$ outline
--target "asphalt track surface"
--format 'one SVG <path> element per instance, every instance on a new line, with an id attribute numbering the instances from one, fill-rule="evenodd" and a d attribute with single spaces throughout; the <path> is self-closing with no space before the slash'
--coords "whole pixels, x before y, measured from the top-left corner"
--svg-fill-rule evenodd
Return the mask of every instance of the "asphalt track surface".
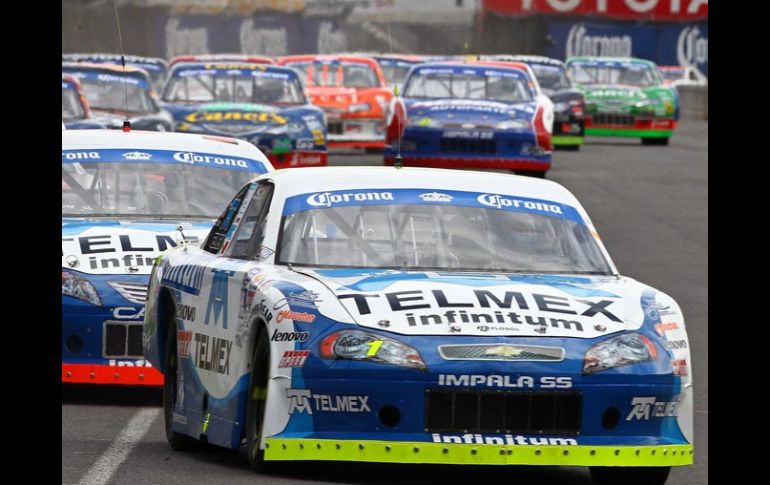
<path id="1" fill-rule="evenodd" d="M 638 140 L 591 138 L 580 152 L 556 152 L 549 178 L 563 184 L 575 194 L 587 210 L 622 274 L 638 279 L 672 295 L 683 309 L 690 339 L 695 385 L 695 466 L 672 469 L 667 485 L 702 485 L 708 483 L 708 165 L 708 123 L 687 121 L 677 130 L 668 147 L 642 146 Z M 502 482 L 545 485 L 556 484 L 590 485 L 587 469 L 576 467 L 467 467 L 330 463 L 305 463 L 282 466 L 270 474 L 256 475 L 247 466 L 245 454 L 216 449 L 192 453 L 173 452 L 165 441 L 161 403 L 159 390 L 65 387 L 62 396 L 62 484 L 239 484 L 338 483 L 361 484 L 410 483 L 489 483 Z M 381 158 L 373 155 L 347 154 L 329 157 L 332 165 L 379 165 Z"/>

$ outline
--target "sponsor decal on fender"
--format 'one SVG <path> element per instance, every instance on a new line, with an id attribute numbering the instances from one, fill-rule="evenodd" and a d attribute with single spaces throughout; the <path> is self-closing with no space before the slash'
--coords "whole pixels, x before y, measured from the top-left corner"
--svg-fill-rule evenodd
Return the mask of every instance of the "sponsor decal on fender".
<path id="1" fill-rule="evenodd" d="M 178 356 L 182 358 L 190 356 L 190 346 L 192 339 L 192 331 L 188 330 L 181 330 L 177 332 L 177 350 Z"/>
<path id="2" fill-rule="evenodd" d="M 663 323 L 655 324 L 655 329 L 659 336 L 665 336 L 666 331 L 679 329 L 677 322 L 665 322 Z"/>
<path id="3" fill-rule="evenodd" d="M 309 337 L 309 332 L 305 331 L 299 332 L 280 332 L 276 329 L 271 337 L 271 341 L 297 341 L 302 342 L 306 341 Z"/>
<path id="4" fill-rule="evenodd" d="M 287 368 L 302 367 L 310 353 L 310 350 L 301 350 L 299 351 L 285 351 L 281 360 L 278 366 L 280 368 Z"/>
<path id="5" fill-rule="evenodd" d="M 640 420 L 648 420 L 651 418 L 673 417 L 677 416 L 679 401 L 658 401 L 654 397 L 634 397 L 631 402 L 632 408 L 626 419 L 627 421 Z"/>
<path id="6" fill-rule="evenodd" d="M 288 310 L 280 310 L 277 315 L 276 322 L 280 323 L 284 320 L 292 320 L 298 322 L 307 323 L 311 323 L 315 320 L 316 316 L 313 314 Z"/>
<path id="7" fill-rule="evenodd" d="M 673 374 L 677 376 L 688 376 L 687 367 L 687 359 L 672 359 Z"/>
<path id="8" fill-rule="evenodd" d="M 552 445 L 573 446 L 577 445 L 577 441 L 572 438 L 546 437 L 531 437 L 507 434 L 503 435 L 488 435 L 476 434 L 450 435 L 446 434 L 432 433 L 431 437 L 434 443 L 453 443 L 476 444 L 520 445 Z"/>
<path id="9" fill-rule="evenodd" d="M 300 413 L 298 414 L 314 414 L 314 411 L 356 413 L 371 412 L 368 402 L 369 396 L 330 395 L 322 394 L 312 394 L 310 390 L 304 389 L 287 389 L 287 396 L 290 400 L 288 414 Z"/>
<path id="10" fill-rule="evenodd" d="M 198 333 L 195 333 L 194 339 L 195 343 L 194 360 L 195 365 L 200 369 L 225 375 L 229 375 L 230 359 L 230 354 L 233 342 L 231 340 L 220 338 Z"/>

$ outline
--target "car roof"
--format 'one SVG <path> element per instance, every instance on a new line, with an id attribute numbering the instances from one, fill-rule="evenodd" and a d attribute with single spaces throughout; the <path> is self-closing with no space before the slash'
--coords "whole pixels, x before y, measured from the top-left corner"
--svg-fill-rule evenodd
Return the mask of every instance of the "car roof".
<path id="1" fill-rule="evenodd" d="M 259 177 L 271 179 L 280 184 L 282 190 L 288 197 L 305 193 L 344 190 L 367 190 L 409 188 L 435 190 L 448 190 L 477 192 L 543 199 L 580 207 L 579 201 L 565 188 L 554 181 L 500 173 L 413 167 L 404 167 L 400 169 L 392 167 L 348 167 L 313 167 L 282 169 Z"/>
<path id="2" fill-rule="evenodd" d="M 268 170 L 273 170 L 272 166 L 264 154 L 252 144 L 243 140 L 233 138 L 204 135 L 168 132 L 133 131 L 125 132 L 121 130 L 91 129 L 73 130 L 62 133 L 62 150 L 119 149 L 175 150 L 241 157 L 261 161 Z"/>

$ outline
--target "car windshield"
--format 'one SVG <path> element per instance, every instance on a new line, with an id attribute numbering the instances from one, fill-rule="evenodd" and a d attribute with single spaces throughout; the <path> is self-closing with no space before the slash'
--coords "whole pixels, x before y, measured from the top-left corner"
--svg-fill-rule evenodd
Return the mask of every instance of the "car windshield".
<path id="1" fill-rule="evenodd" d="M 258 173 L 247 171 L 230 170 L 185 164 L 155 163 L 77 162 L 62 164 L 62 214 L 70 216 L 96 215 L 123 216 L 176 216 L 198 218 L 216 218 L 223 207 L 241 187 Z"/>
<path id="2" fill-rule="evenodd" d="M 507 102 L 527 102 L 533 99 L 524 73 L 513 71 L 489 70 L 482 71 L 470 70 L 438 69 L 421 69 L 413 73 L 407 82 L 404 92 L 404 97 L 445 99 L 449 98 L 487 100 Z"/>
<path id="3" fill-rule="evenodd" d="M 62 86 L 62 120 L 68 120 L 81 119 L 85 117 L 85 111 L 78 94 L 75 90 L 63 83 Z"/>
<path id="4" fill-rule="evenodd" d="M 639 63 L 615 63 L 577 62 L 569 65 L 567 69 L 567 74 L 574 83 L 581 85 L 612 84 L 622 84 L 641 87 L 647 87 L 657 85 L 658 81 L 654 70 L 650 65 Z"/>
<path id="5" fill-rule="evenodd" d="M 90 77 L 80 77 L 81 85 L 92 110 L 126 112 L 138 114 L 148 114 L 155 112 L 155 107 L 146 87 L 130 82 L 126 83 L 113 80 L 106 82 Z M 110 76 L 115 78 L 118 76 Z"/>
<path id="6" fill-rule="evenodd" d="M 284 215 L 280 240 L 280 252 L 276 260 L 284 264 L 315 267 L 342 267 L 429 270 L 449 270 L 599 274 L 611 274 L 611 269 L 590 231 L 585 225 L 572 219 L 488 208 L 451 205 L 391 204 L 387 205 L 356 205 L 316 208 Z"/>
<path id="7" fill-rule="evenodd" d="M 530 64 L 540 85 L 545 90 L 554 91 L 569 89 L 571 86 L 564 69 L 558 66 Z"/>
<path id="8" fill-rule="evenodd" d="M 363 88 L 376 87 L 380 85 L 376 72 L 367 63 L 343 62 L 306 61 L 308 62 L 293 62 L 287 66 L 295 70 L 304 84 L 308 84 L 308 77 L 310 77 L 309 86 L 338 86 L 356 88 Z"/>
<path id="9" fill-rule="evenodd" d="M 292 73 L 265 71 L 256 71 L 245 69 L 198 69 L 177 71 L 166 88 L 164 100 L 170 102 L 196 103 L 215 102 L 225 102 L 279 105 L 297 105 L 306 103 L 300 82 Z"/>
<path id="10" fill-rule="evenodd" d="M 379 63 L 384 75 L 387 84 L 391 86 L 400 84 L 405 80 L 406 76 L 413 65 L 412 63 L 388 61 L 380 61 Z"/>
<path id="11" fill-rule="evenodd" d="M 664 80 L 671 81 L 675 81 L 683 78 L 685 73 L 685 69 L 662 69 L 658 72 L 660 72 Z"/>

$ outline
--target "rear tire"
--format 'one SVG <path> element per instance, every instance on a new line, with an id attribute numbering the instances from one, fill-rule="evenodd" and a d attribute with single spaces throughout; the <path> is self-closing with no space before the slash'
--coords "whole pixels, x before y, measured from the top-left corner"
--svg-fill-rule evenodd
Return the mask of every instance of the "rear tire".
<path id="1" fill-rule="evenodd" d="M 264 461 L 264 450 L 259 450 L 267 398 L 267 390 L 269 378 L 270 353 L 268 335 L 262 322 L 257 322 L 261 326 L 255 346 L 252 362 L 251 375 L 247 399 L 246 422 L 247 456 L 252 469 L 257 472 L 267 471 L 268 463 Z"/>
<path id="2" fill-rule="evenodd" d="M 193 451 L 199 449 L 200 445 L 199 441 L 189 436 L 176 432 L 172 430 L 173 415 L 176 408 L 176 401 L 178 393 L 177 384 L 177 371 L 178 367 L 177 344 L 177 327 L 175 317 L 175 309 L 172 305 L 169 312 L 171 316 L 167 324 L 168 326 L 165 359 L 163 393 L 163 400 L 165 427 L 165 432 L 168 443 L 175 451 Z"/>
<path id="3" fill-rule="evenodd" d="M 644 145 L 648 145 L 665 146 L 669 144 L 669 139 L 670 138 L 667 137 L 663 138 L 642 138 L 642 144 Z"/>
<path id="4" fill-rule="evenodd" d="M 546 178 L 546 173 L 545 171 L 523 170 L 513 170 L 513 172 L 517 175 L 527 176 L 535 178 Z"/>
<path id="5" fill-rule="evenodd" d="M 590 467 L 590 471 L 593 482 L 597 485 L 664 485 L 670 472 L 670 467 Z"/>

